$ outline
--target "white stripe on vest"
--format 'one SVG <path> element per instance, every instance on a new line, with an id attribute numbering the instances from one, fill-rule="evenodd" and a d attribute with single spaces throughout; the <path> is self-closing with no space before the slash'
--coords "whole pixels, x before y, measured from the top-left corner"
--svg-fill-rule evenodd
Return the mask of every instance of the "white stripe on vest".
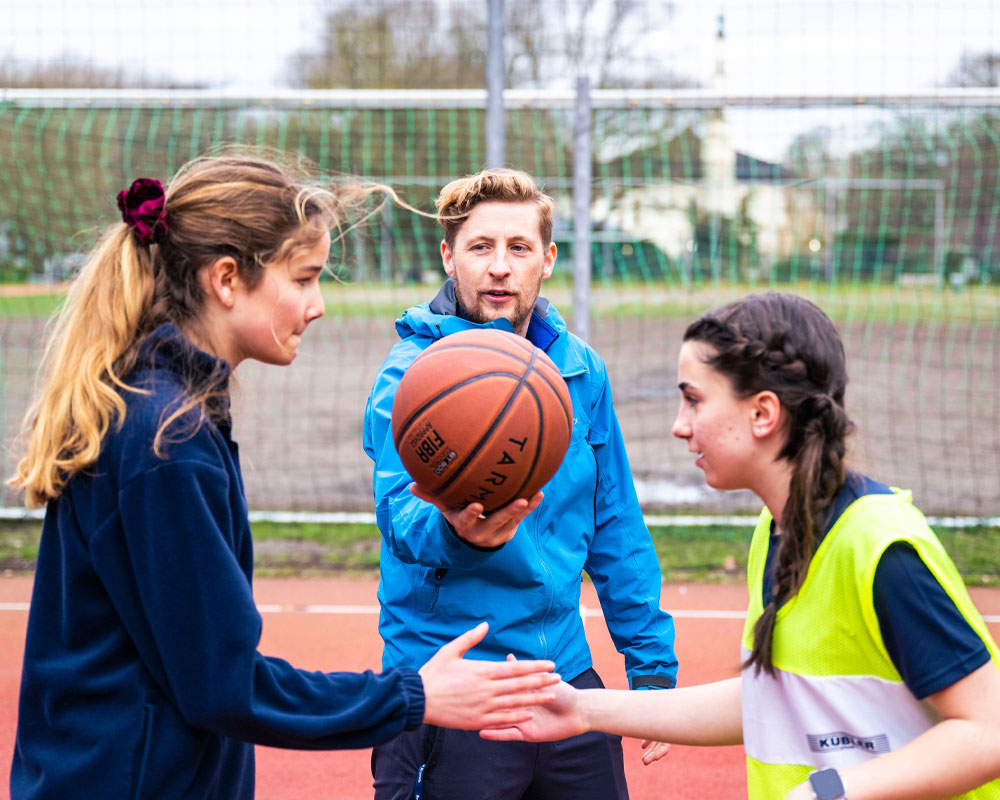
<path id="1" fill-rule="evenodd" d="M 752 668 L 742 673 L 742 699 L 744 744 L 747 755 L 763 763 L 811 765 L 821 767 L 845 768 L 899 748 L 931 727 L 940 719 L 929 705 L 916 700 L 904 684 L 872 676 L 811 677 L 777 670 L 775 679 L 762 672 L 755 676 Z M 741 647 L 744 661 L 750 652 Z"/>

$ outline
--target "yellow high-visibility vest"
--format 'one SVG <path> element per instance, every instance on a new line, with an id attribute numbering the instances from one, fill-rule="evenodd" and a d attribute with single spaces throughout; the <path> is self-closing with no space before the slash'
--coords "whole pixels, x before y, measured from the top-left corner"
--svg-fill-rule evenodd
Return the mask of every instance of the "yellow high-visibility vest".
<path id="1" fill-rule="evenodd" d="M 910 493 L 895 489 L 893 494 L 874 494 L 861 497 L 845 510 L 818 547 L 801 590 L 778 610 L 772 649 L 776 678 L 749 668 L 742 674 L 742 714 L 750 800 L 781 800 L 815 768 L 845 768 L 900 748 L 935 724 L 939 718 L 928 703 L 916 699 L 903 682 L 884 645 L 873 601 L 874 576 L 880 557 L 890 544 L 900 541 L 910 543 L 990 651 L 994 665 L 1000 669 L 1000 654 L 954 565 L 920 511 L 912 505 Z M 744 661 L 752 649 L 754 625 L 762 613 L 762 583 L 772 517 L 765 508 L 754 532 L 748 562 L 749 606 L 741 646 Z M 1000 800 L 1000 779 L 963 794 L 963 798 Z"/>

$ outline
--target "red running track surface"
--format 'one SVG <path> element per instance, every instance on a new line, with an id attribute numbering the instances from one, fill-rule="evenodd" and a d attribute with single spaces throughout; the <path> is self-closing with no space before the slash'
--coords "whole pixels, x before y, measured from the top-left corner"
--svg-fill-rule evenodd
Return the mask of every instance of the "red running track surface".
<path id="1" fill-rule="evenodd" d="M 381 644 L 377 634 L 375 580 L 283 579 L 257 579 L 254 591 L 265 621 L 261 650 L 306 669 L 356 670 L 379 669 Z M 675 614 L 681 686 L 734 676 L 738 669 L 738 645 L 746 596 L 743 586 L 667 584 L 663 586 L 662 606 Z M 639 741 L 626 739 L 625 746 L 626 768 L 632 800 L 678 800 L 743 798 L 747 795 L 742 747 L 702 748 L 675 746 L 666 758 L 648 767 L 641 766 Z M 371 798 L 370 751 L 306 752 L 257 748 L 257 797 L 263 800 L 296 800 L 330 797 L 339 800 L 364 800 Z M 7 797 L 7 772 L 15 734 L 17 694 L 31 585 L 30 577 L 0 578 L 0 755 L 3 764 L 0 797 Z M 613 649 L 591 585 L 585 582 L 583 594 L 587 631 L 597 669 L 610 688 L 625 688 L 622 657 Z M 1000 617 L 1000 590 L 972 590 L 973 598 L 984 616 Z M 1000 637 L 1000 621 L 988 624 L 995 639 Z M 724 612 L 716 616 L 703 616 L 708 612 Z"/>

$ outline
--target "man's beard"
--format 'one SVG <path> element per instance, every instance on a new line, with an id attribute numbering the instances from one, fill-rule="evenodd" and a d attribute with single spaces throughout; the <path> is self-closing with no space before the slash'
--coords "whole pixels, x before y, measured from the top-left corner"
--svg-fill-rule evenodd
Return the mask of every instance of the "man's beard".
<path id="1" fill-rule="evenodd" d="M 462 291 L 458 282 L 454 280 L 457 306 L 459 311 L 459 316 L 469 321 L 479 324 L 485 324 L 502 317 L 510 322 L 515 332 L 519 332 L 521 328 L 529 320 L 534 306 L 534 302 L 525 308 L 518 303 L 511 309 L 488 315 L 484 310 L 481 304 L 477 304 L 474 308 L 468 308 L 462 301 Z M 477 291 L 473 296 L 478 301 L 479 295 Z M 538 289 L 540 291 L 540 281 Z M 535 296 L 537 300 L 537 290 Z"/>

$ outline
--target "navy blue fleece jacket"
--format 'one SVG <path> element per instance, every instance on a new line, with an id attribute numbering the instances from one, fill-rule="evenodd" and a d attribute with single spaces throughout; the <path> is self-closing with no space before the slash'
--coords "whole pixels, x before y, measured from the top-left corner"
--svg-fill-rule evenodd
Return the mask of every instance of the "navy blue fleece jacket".
<path id="1" fill-rule="evenodd" d="M 251 592 L 252 544 L 236 444 L 231 439 L 226 392 L 228 367 L 192 347 L 175 327 L 166 324 L 148 337 L 130 383 L 146 391 L 124 393 L 128 408 L 122 427 L 109 432 L 96 465 L 75 477 L 47 508 L 30 611 L 10 790 L 13 798 L 253 798 L 254 791 L 253 743 L 301 749 L 367 748 L 423 721 L 424 699 L 421 677 L 413 670 L 355 673 L 306 672 L 257 651 L 262 625 Z M 163 458 L 152 452 L 157 427 L 185 398 L 185 371 L 203 380 L 215 371 L 220 389 L 212 422 L 191 411 L 169 429 Z"/>

